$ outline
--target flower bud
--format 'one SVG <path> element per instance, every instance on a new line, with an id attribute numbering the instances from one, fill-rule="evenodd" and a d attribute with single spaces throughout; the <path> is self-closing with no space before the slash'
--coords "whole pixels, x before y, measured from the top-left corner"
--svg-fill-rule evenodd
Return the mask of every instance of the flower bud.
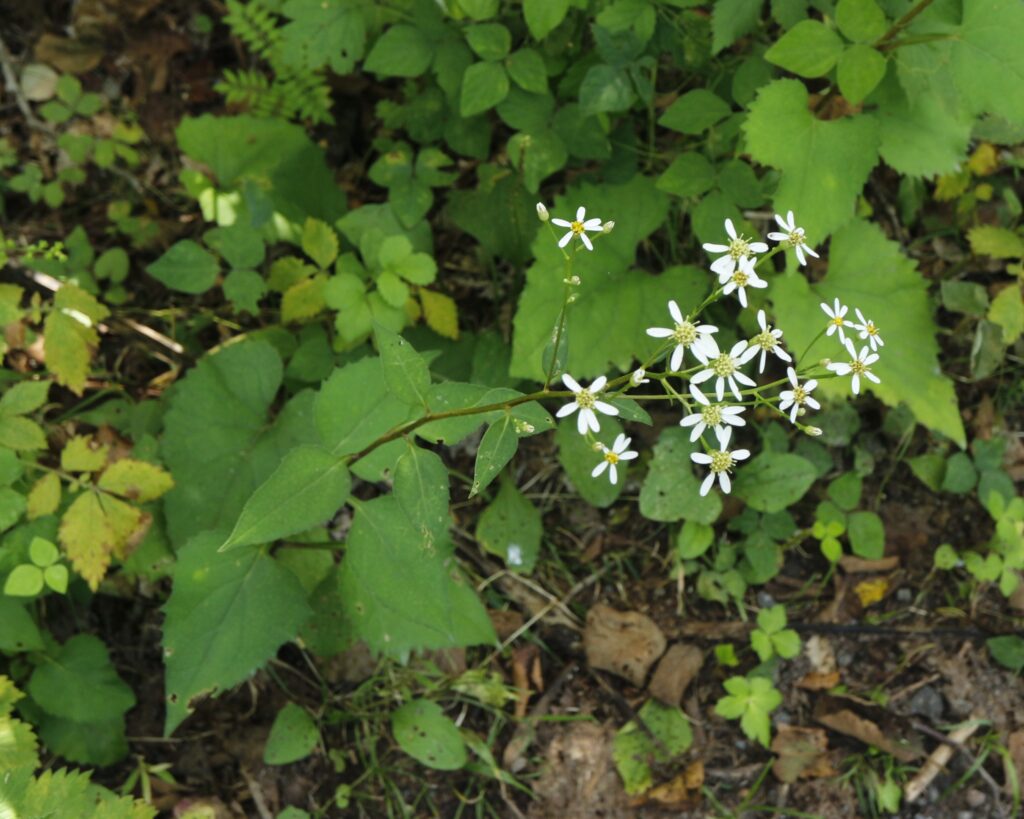
<path id="1" fill-rule="evenodd" d="M 824 358 L 819 361 L 819 366 L 826 368 L 833 362 L 828 358 Z"/>
<path id="2" fill-rule="evenodd" d="M 820 428 L 813 426 L 808 426 L 804 428 L 804 432 L 808 435 L 814 437 L 822 436 L 823 432 Z"/>
<path id="3" fill-rule="evenodd" d="M 639 368 L 634 371 L 630 377 L 630 384 L 634 387 L 640 386 L 642 384 L 649 383 L 649 379 L 645 379 L 645 371 L 643 368 Z"/>
<path id="4" fill-rule="evenodd" d="M 595 441 L 592 446 L 592 450 L 596 453 L 600 453 L 604 452 L 605 448 L 601 442 Z"/>
<path id="5" fill-rule="evenodd" d="M 615 222 L 612 220 L 602 223 L 602 232 L 606 234 L 611 233 L 615 226 Z"/>
<path id="6" fill-rule="evenodd" d="M 546 222 L 550 219 L 549 213 L 547 209 L 543 203 L 539 202 L 536 205 L 536 210 L 538 218 L 542 222 Z"/>

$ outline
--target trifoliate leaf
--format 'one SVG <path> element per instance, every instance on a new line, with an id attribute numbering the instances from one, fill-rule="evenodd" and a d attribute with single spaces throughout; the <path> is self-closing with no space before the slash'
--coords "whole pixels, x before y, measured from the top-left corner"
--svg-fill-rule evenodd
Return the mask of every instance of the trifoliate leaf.
<path id="1" fill-rule="evenodd" d="M 104 467 L 110 450 L 110 445 L 96 443 L 90 435 L 78 435 L 68 441 L 61 453 L 61 468 L 69 472 L 96 472 Z"/>
<path id="2" fill-rule="evenodd" d="M 778 168 L 782 174 L 774 199 L 776 212 L 794 211 L 811 244 L 817 244 L 853 217 L 855 201 L 877 160 L 877 125 L 872 119 L 862 116 L 827 122 L 815 119 L 808 108 L 808 93 L 803 83 L 796 80 L 776 80 L 761 89 L 743 126 L 751 155 L 758 161 Z"/>
<path id="3" fill-rule="evenodd" d="M 146 503 L 162 496 L 174 486 L 174 482 L 170 474 L 161 468 L 151 463 L 129 459 L 121 459 L 113 464 L 103 472 L 98 481 L 99 488 L 139 503 Z"/>

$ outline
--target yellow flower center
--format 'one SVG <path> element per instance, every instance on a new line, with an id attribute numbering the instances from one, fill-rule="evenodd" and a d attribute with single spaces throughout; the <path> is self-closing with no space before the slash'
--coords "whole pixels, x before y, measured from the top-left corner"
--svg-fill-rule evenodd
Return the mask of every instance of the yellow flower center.
<path id="1" fill-rule="evenodd" d="M 718 473 L 727 472 L 733 464 L 733 459 L 730 453 L 725 451 L 714 451 L 710 453 L 711 461 L 710 468 L 713 473 Z"/>
<path id="2" fill-rule="evenodd" d="M 711 363 L 711 368 L 715 375 L 721 377 L 726 377 L 732 375 L 735 370 L 735 363 L 729 355 L 722 353 Z"/>
<path id="3" fill-rule="evenodd" d="M 804 245 L 805 241 L 805 234 L 803 229 L 798 228 L 788 233 L 788 239 L 792 246 Z"/>
<path id="4" fill-rule="evenodd" d="M 850 364 L 851 372 L 855 374 L 861 375 L 869 371 L 869 369 L 860 359 L 854 359 Z"/>
<path id="5" fill-rule="evenodd" d="M 750 255 L 750 250 L 749 243 L 744 237 L 740 236 L 730 242 L 729 247 L 728 254 L 734 261 L 738 261 L 739 259 Z"/>
<path id="6" fill-rule="evenodd" d="M 595 402 L 594 396 L 587 390 L 582 390 L 575 395 L 575 401 L 581 409 L 593 409 Z"/>
<path id="7" fill-rule="evenodd" d="M 766 330 L 754 338 L 755 343 L 764 350 L 768 351 L 777 346 L 777 341 L 771 332 Z"/>
<path id="8" fill-rule="evenodd" d="M 721 424 L 722 420 L 722 415 L 721 408 L 717 405 L 710 405 L 702 407 L 701 411 L 702 421 L 709 426 L 717 426 Z"/>
<path id="9" fill-rule="evenodd" d="M 739 287 L 745 287 L 749 281 L 749 275 L 740 269 L 737 269 L 732 275 L 731 280 Z"/>
<path id="10" fill-rule="evenodd" d="M 838 315 L 831 319 L 831 323 L 838 327 L 841 327 L 845 325 L 845 321 L 843 317 Z"/>
<path id="11" fill-rule="evenodd" d="M 697 331 L 695 326 L 687 320 L 679 324 L 676 324 L 672 337 L 676 343 L 687 347 L 692 345 L 697 340 Z"/>
<path id="12" fill-rule="evenodd" d="M 805 401 L 807 397 L 807 392 L 802 386 L 798 386 L 793 388 L 793 397 L 794 403 L 801 404 Z"/>
<path id="13" fill-rule="evenodd" d="M 873 322 L 869 321 L 865 324 L 864 328 L 869 336 L 874 336 L 878 335 L 879 331 Z"/>
<path id="14" fill-rule="evenodd" d="M 571 222 L 570 227 L 571 231 L 575 234 L 578 235 L 584 232 L 584 226 L 582 222 L 575 220 Z"/>
<path id="15" fill-rule="evenodd" d="M 619 455 L 614 452 L 609 450 L 604 453 L 604 459 L 611 465 L 616 465 L 619 461 Z"/>

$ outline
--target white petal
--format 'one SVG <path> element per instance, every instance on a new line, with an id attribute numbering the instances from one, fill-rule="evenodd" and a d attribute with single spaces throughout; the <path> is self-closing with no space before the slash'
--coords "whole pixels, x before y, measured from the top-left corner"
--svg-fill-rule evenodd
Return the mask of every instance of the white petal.
<path id="1" fill-rule="evenodd" d="M 794 404 L 793 391 L 785 391 L 780 394 L 780 398 L 779 409 L 784 411 Z"/>
<path id="2" fill-rule="evenodd" d="M 744 460 L 750 457 L 750 451 L 746 449 L 737 449 L 730 453 L 734 460 Z"/>
<path id="3" fill-rule="evenodd" d="M 568 231 L 558 242 L 558 247 L 563 248 L 571 241 L 573 235 L 574 235 L 572 231 Z"/>
<path id="4" fill-rule="evenodd" d="M 788 240 L 788 234 L 784 233 L 776 232 L 769 232 L 766 237 L 776 242 L 780 242 Z M 776 216 L 777 221 L 779 216 Z"/>
<path id="5" fill-rule="evenodd" d="M 762 331 L 767 331 L 765 312 L 763 308 L 758 310 L 757 316 L 757 320 Z"/>
<path id="6" fill-rule="evenodd" d="M 864 374 L 865 377 L 869 379 L 875 383 L 881 383 L 879 378 L 869 371 L 866 371 Z"/>
<path id="7" fill-rule="evenodd" d="M 573 413 L 579 406 L 576 402 L 572 402 L 561 407 L 556 413 L 556 417 L 561 418 L 565 417 Z"/>
<path id="8" fill-rule="evenodd" d="M 586 233 L 580 233 L 580 238 L 582 242 L 588 251 L 593 251 L 594 247 L 592 242 Z"/>
<path id="9" fill-rule="evenodd" d="M 601 475 L 609 465 L 609 461 L 602 459 L 598 464 L 592 471 L 591 475 L 595 478 Z"/>
<path id="10" fill-rule="evenodd" d="M 746 408 L 742 406 L 722 406 L 720 411 L 724 419 L 728 420 L 729 423 L 735 423 L 735 425 L 745 425 L 745 421 L 740 417 Z"/>
<path id="11" fill-rule="evenodd" d="M 787 229 L 791 232 L 795 230 L 795 219 L 794 212 L 790 209 L 787 213 Z"/>
<path id="12" fill-rule="evenodd" d="M 551 223 L 556 226 L 567 228 L 571 228 L 571 222 L 560 218 L 552 218 Z"/>
<path id="13" fill-rule="evenodd" d="M 744 287 L 738 287 L 738 297 L 741 304 L 743 308 L 747 308 L 748 304 L 746 295 Z"/>
<path id="14" fill-rule="evenodd" d="M 860 308 L 855 308 L 855 312 L 861 324 L 861 328 L 868 323 L 864 316 Z"/>
<path id="15" fill-rule="evenodd" d="M 854 395 L 859 394 L 859 385 L 860 387 L 859 378 L 859 373 L 854 373 L 852 380 L 852 391 Z"/>
<path id="16" fill-rule="evenodd" d="M 600 376 L 591 383 L 589 390 L 593 395 L 602 391 L 608 380 L 606 376 Z"/>
<path id="17" fill-rule="evenodd" d="M 809 396 L 805 397 L 805 403 L 810 407 L 817 410 L 821 407 L 820 403 L 815 399 Z"/>
<path id="18" fill-rule="evenodd" d="M 612 405 L 601 401 L 595 401 L 594 408 L 604 414 L 610 416 L 619 416 L 619 409 Z"/>
<path id="19" fill-rule="evenodd" d="M 672 336 L 674 332 L 674 330 L 667 328 L 661 328 L 653 327 L 647 329 L 646 334 L 655 338 L 666 338 Z"/>
<path id="20" fill-rule="evenodd" d="M 755 356 L 756 356 L 760 348 L 757 346 L 750 346 L 741 354 L 737 360 L 741 366 L 749 361 Z"/>
<path id="21" fill-rule="evenodd" d="M 687 427 L 696 425 L 702 421 L 702 415 L 699 413 L 695 413 L 684 417 L 680 420 L 680 426 Z"/>
<path id="22" fill-rule="evenodd" d="M 610 464 L 609 475 L 610 483 L 613 485 L 617 484 L 617 468 L 615 464 Z"/>
<path id="23" fill-rule="evenodd" d="M 577 393 L 582 392 L 582 387 L 572 376 L 567 373 L 562 375 L 562 380 L 565 386 L 569 388 L 572 392 Z"/>
<path id="24" fill-rule="evenodd" d="M 862 359 L 863 363 L 868 366 L 872 365 L 874 363 L 879 359 L 879 355 L 876 353 L 871 353 Z M 867 346 L 861 352 L 867 352 Z"/>
<path id="25" fill-rule="evenodd" d="M 811 392 L 817 387 L 818 383 L 817 379 L 813 379 L 806 382 L 804 386 L 805 392 Z"/>
<path id="26" fill-rule="evenodd" d="M 601 229 L 602 225 L 602 220 L 599 218 L 593 218 L 583 222 L 583 226 L 584 230 L 592 231 L 596 231 Z"/>
<path id="27" fill-rule="evenodd" d="M 737 239 L 737 233 L 731 219 L 727 218 L 724 223 L 727 234 L 729 235 L 731 239 Z"/>
<path id="28" fill-rule="evenodd" d="M 668 307 L 671 318 L 678 324 L 682 324 L 684 320 L 684 317 L 676 301 L 674 300 L 669 300 Z"/>
<path id="29" fill-rule="evenodd" d="M 588 409 L 581 409 L 579 414 L 577 417 L 577 427 L 579 435 L 585 435 L 589 426 L 588 415 L 592 415 L 592 412 Z"/>
<path id="30" fill-rule="evenodd" d="M 848 363 L 842 362 L 836 362 L 828 364 L 827 368 L 840 376 L 844 376 L 850 373 L 851 367 Z"/>
<path id="31" fill-rule="evenodd" d="M 718 438 L 720 449 L 723 451 L 728 451 L 728 444 L 730 440 L 732 432 L 732 430 L 727 427 L 720 430 L 716 429 L 716 437 Z"/>
<path id="32" fill-rule="evenodd" d="M 592 432 L 596 433 L 600 431 L 600 426 L 596 415 L 593 410 L 587 409 L 581 411 L 581 415 L 586 415 L 587 422 Z"/>
<path id="33" fill-rule="evenodd" d="M 708 336 L 703 339 L 702 348 L 707 357 L 704 359 L 705 363 L 712 358 L 714 358 L 721 354 L 717 342 L 713 336 Z"/>
<path id="34" fill-rule="evenodd" d="M 716 395 L 717 401 L 721 402 L 724 398 L 725 384 L 725 379 L 721 377 L 718 377 L 716 383 Z"/>
<path id="35" fill-rule="evenodd" d="M 752 252 L 757 253 L 766 253 L 769 249 L 768 245 L 762 242 L 751 242 L 748 246 Z"/>
<path id="36" fill-rule="evenodd" d="M 728 245 L 724 245 L 712 243 L 706 243 L 702 245 L 703 249 L 711 253 L 726 253 L 730 250 Z"/>
<path id="37" fill-rule="evenodd" d="M 695 328 L 699 335 L 704 334 L 712 334 L 718 332 L 718 328 L 714 325 L 702 324 L 697 326 Z"/>
<path id="38" fill-rule="evenodd" d="M 778 225 L 784 229 L 784 230 L 789 231 L 790 229 L 786 223 L 781 215 L 775 214 L 774 218 Z M 785 237 L 788 238 L 788 235 Z"/>
<path id="39" fill-rule="evenodd" d="M 576 216 L 576 221 L 581 222 L 585 221 L 586 210 L 585 206 L 580 206 L 577 211 Z"/>
<path id="40" fill-rule="evenodd" d="M 804 254 L 804 250 L 802 245 L 796 244 L 794 249 L 799 263 L 802 267 L 806 265 L 806 258 Z"/>
<path id="41" fill-rule="evenodd" d="M 712 462 L 711 456 L 706 453 L 700 452 L 691 453 L 691 459 L 693 462 L 706 465 Z"/>
<path id="42" fill-rule="evenodd" d="M 756 288 L 761 289 L 766 288 L 768 285 L 767 281 L 758 277 L 755 275 L 751 275 L 747 284 L 747 286 Z"/>
<path id="43" fill-rule="evenodd" d="M 739 340 L 730 348 L 729 355 L 731 358 L 736 359 L 748 348 L 748 342 L 745 340 Z M 751 349 L 757 350 L 755 346 L 748 349 Z"/>
<path id="44" fill-rule="evenodd" d="M 728 382 L 733 393 L 738 401 L 742 400 L 742 393 L 733 376 L 729 376 Z M 719 400 L 722 400 L 720 396 Z M 751 382 L 752 384 L 755 382 Z"/>
<path id="45" fill-rule="evenodd" d="M 706 369 L 698 372 L 690 378 L 692 384 L 699 384 L 710 379 L 714 376 L 714 371 L 710 369 Z"/>
<path id="46" fill-rule="evenodd" d="M 791 362 L 792 360 L 791 356 L 780 346 L 776 345 L 772 350 L 776 356 L 783 360 L 787 362 Z"/>
<path id="47" fill-rule="evenodd" d="M 714 273 L 720 276 L 731 276 L 735 272 L 736 266 L 731 256 L 726 255 L 720 257 L 710 265 L 710 270 Z"/>
<path id="48" fill-rule="evenodd" d="M 681 345 L 677 345 L 672 352 L 670 363 L 670 371 L 677 372 L 681 369 L 684 355 L 684 347 Z"/>
<path id="49" fill-rule="evenodd" d="M 791 366 L 787 370 L 787 375 L 791 384 L 795 387 L 799 386 L 797 376 L 795 371 Z M 786 393 L 781 393 L 784 395 Z"/>
<path id="50" fill-rule="evenodd" d="M 761 352 L 758 373 L 763 374 L 766 358 L 766 350 L 762 349 Z"/>
<path id="51" fill-rule="evenodd" d="M 796 423 L 796 420 L 799 413 L 800 405 L 794 403 L 791 411 L 790 416 L 791 423 Z"/>
<path id="52" fill-rule="evenodd" d="M 690 438 L 691 443 L 697 441 L 703 433 L 707 426 L 702 422 L 695 427 L 691 433 Z"/>
<path id="53" fill-rule="evenodd" d="M 613 453 L 618 454 L 622 453 L 628 446 L 632 439 L 626 437 L 624 433 L 619 433 L 616 437 L 613 443 L 612 450 Z"/>
<path id="54" fill-rule="evenodd" d="M 831 308 L 825 303 L 820 303 L 821 308 L 830 318 L 834 318 L 835 314 Z"/>
<path id="55" fill-rule="evenodd" d="M 715 477 L 715 473 L 709 473 L 702 483 L 700 489 L 700 495 L 705 496 L 708 494 L 714 482 Z"/>
<path id="56" fill-rule="evenodd" d="M 710 404 L 709 400 L 707 398 L 697 387 L 695 383 L 691 381 L 689 389 L 690 393 L 696 401 L 706 406 Z"/>
<path id="57" fill-rule="evenodd" d="M 723 471 L 723 472 L 718 473 L 719 483 L 723 491 L 727 494 L 731 491 L 731 481 L 728 473 Z"/>
<path id="58" fill-rule="evenodd" d="M 619 453 L 619 461 L 627 461 L 635 459 L 638 457 L 638 453 L 635 451 L 626 451 Z"/>
<path id="59" fill-rule="evenodd" d="M 805 244 L 800 247 L 804 252 L 818 259 L 820 255 L 811 248 Z"/>

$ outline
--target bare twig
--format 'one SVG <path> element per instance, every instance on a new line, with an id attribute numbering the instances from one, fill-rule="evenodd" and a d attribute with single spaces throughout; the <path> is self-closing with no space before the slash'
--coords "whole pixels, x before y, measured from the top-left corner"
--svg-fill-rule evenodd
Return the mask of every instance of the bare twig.
<path id="1" fill-rule="evenodd" d="M 947 736 L 933 729 L 928 725 L 918 720 L 911 721 L 912 726 L 917 730 L 942 743 L 930 757 L 918 775 L 919 778 L 925 771 L 932 759 L 943 749 L 947 752 L 942 763 L 943 766 L 955 750 L 967 759 L 971 767 L 977 771 L 992 792 L 994 807 L 997 816 L 1004 816 L 1000 802 L 1000 787 L 979 761 L 974 753 L 963 743 L 985 722 L 977 718 L 972 718 Z M 924 786 L 926 787 L 935 775 L 934 772 Z M 962 731 L 967 736 L 959 736 Z M 908 795 L 907 802 L 912 801 Z M 910 788 L 909 782 L 905 790 Z"/>
<path id="2" fill-rule="evenodd" d="M 975 733 L 982 723 L 979 719 L 973 718 L 960 726 L 947 736 L 939 733 L 924 724 L 915 724 L 915 728 L 937 739 L 942 743 L 931 753 L 919 771 L 904 787 L 904 799 L 909 804 L 916 801 L 943 770 L 955 751 L 963 749 L 963 743 Z"/>
<path id="3" fill-rule="evenodd" d="M 50 128 L 36 117 L 23 92 L 14 67 L 14 60 L 2 37 L 0 37 L 0 65 L 8 92 L 12 95 L 28 126 L 34 129 L 49 132 L 53 132 Z"/>

